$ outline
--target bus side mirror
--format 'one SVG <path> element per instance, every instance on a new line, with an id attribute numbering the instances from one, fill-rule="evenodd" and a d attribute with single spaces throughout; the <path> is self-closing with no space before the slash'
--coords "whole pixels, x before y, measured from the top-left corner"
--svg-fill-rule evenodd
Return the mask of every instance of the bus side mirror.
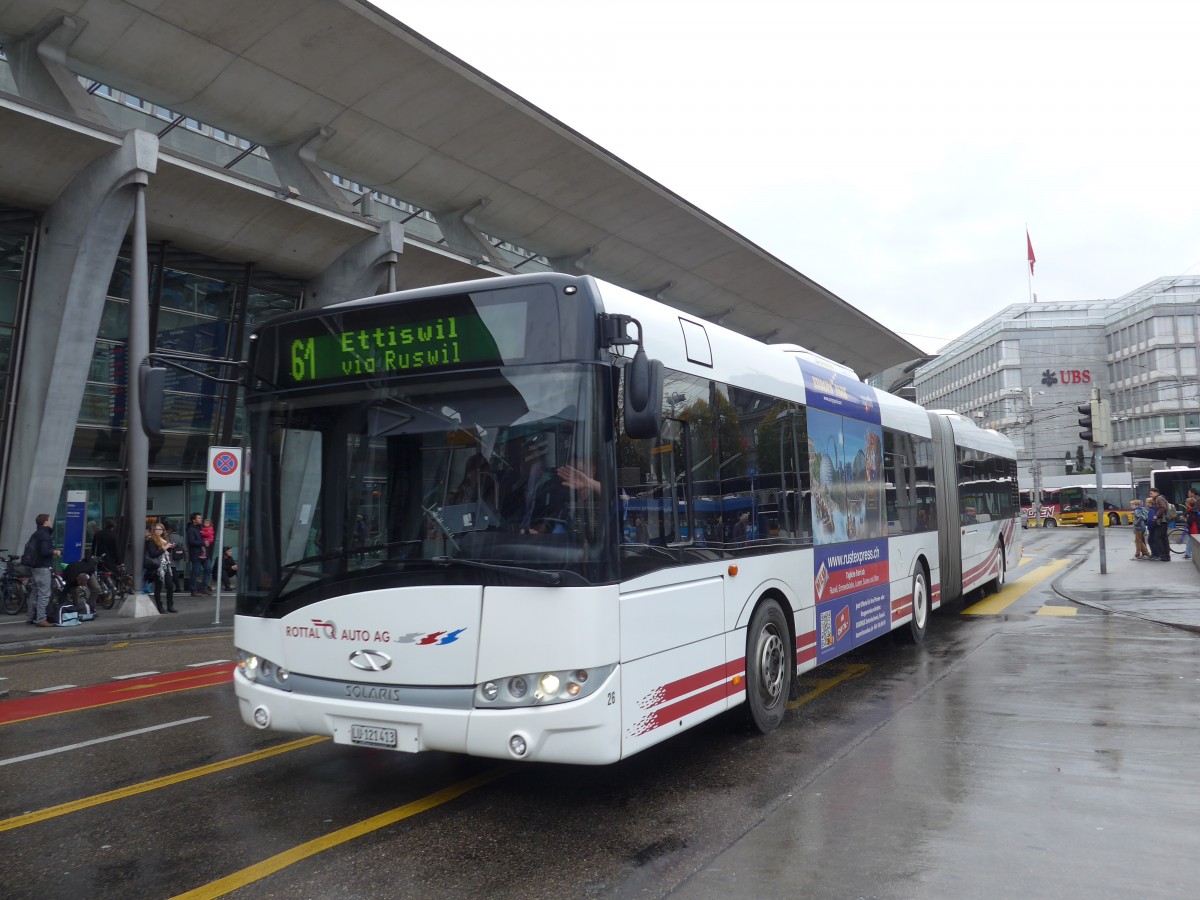
<path id="1" fill-rule="evenodd" d="M 162 438 L 162 424 L 164 395 L 167 370 L 165 367 L 155 367 L 148 365 L 141 365 L 138 370 L 139 386 L 139 403 L 143 430 L 149 439 Z"/>
<path id="2" fill-rule="evenodd" d="M 660 434 L 663 421 L 662 405 L 664 385 L 663 367 L 661 361 L 649 359 L 640 346 L 625 371 L 624 408 L 624 426 L 626 435 L 633 440 L 655 438 Z"/>

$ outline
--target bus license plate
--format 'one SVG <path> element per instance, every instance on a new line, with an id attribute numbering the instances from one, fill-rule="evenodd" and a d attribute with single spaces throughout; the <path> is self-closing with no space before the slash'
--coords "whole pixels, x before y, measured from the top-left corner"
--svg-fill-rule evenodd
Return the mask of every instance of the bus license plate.
<path id="1" fill-rule="evenodd" d="M 350 728 L 350 740 L 352 744 L 396 749 L 398 742 L 397 729 L 358 724 L 352 724 Z"/>

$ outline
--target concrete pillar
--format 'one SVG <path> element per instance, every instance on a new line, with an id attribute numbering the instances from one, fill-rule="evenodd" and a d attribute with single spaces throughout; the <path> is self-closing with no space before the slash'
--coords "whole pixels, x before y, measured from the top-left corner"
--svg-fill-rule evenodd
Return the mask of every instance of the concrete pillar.
<path id="1" fill-rule="evenodd" d="M 579 253 L 560 257 L 549 257 L 548 262 L 554 271 L 570 275 L 581 275 L 588 274 L 593 252 L 593 247 L 589 246 Z"/>
<path id="2" fill-rule="evenodd" d="M 141 361 L 150 351 L 150 323 L 145 184 L 134 184 L 134 204 L 129 315 L 128 361 L 126 367 L 127 399 L 127 461 L 128 483 L 126 515 L 130 533 L 132 569 L 135 590 L 132 596 L 125 599 L 119 611 L 120 616 L 133 618 L 159 615 L 157 607 L 141 590 L 144 580 L 144 519 L 147 505 L 149 440 L 144 430 L 140 406 L 141 394 L 139 371 Z"/>
<path id="3" fill-rule="evenodd" d="M 94 98 L 87 93 L 67 63 L 68 50 L 82 29 L 83 23 L 74 17 L 58 14 L 47 19 L 40 28 L 19 40 L 7 43 L 5 48 L 13 78 L 22 97 L 61 112 L 67 113 L 97 124 L 110 125 L 109 121 L 99 109 Z"/>
<path id="4" fill-rule="evenodd" d="M 0 546 L 21 547 L 39 512 L 53 512 L 57 506 L 110 279 L 124 237 L 133 215 L 136 185 L 144 185 L 156 169 L 158 142 L 153 134 L 135 130 L 126 134 L 122 145 L 85 167 L 63 190 L 42 219 L 33 276 L 30 312 L 25 325 L 23 363 L 12 422 L 12 451 L 4 485 L 3 514 L 0 518 Z"/>
<path id="5" fill-rule="evenodd" d="M 326 204 L 347 213 L 354 213 L 353 208 L 339 188 L 332 182 L 319 163 L 317 155 L 321 147 L 335 132 L 331 129 L 322 127 L 303 137 L 283 145 L 263 145 L 276 172 L 285 196 L 294 196 L 318 203 Z"/>
<path id="6" fill-rule="evenodd" d="M 497 253 L 491 243 L 476 227 L 474 216 L 476 211 L 486 206 L 489 201 L 485 198 L 481 198 L 472 205 L 455 211 L 447 212 L 433 212 L 436 222 L 447 244 L 451 249 L 467 258 L 472 265 L 486 264 L 512 273 L 516 270 Z"/>
<path id="7" fill-rule="evenodd" d="M 341 301 L 376 295 L 380 286 L 386 279 L 394 291 L 395 283 L 394 267 L 403 248 L 404 230 L 400 223 L 391 220 L 383 222 L 377 235 L 370 236 L 347 250 L 319 276 L 309 283 L 305 303 L 306 308 L 322 307 Z"/>

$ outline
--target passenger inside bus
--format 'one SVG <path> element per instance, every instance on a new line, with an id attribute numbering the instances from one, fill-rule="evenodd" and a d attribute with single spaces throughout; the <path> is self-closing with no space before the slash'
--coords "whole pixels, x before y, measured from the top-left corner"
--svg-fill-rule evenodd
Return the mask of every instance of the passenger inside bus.
<path id="1" fill-rule="evenodd" d="M 456 504 L 483 501 L 495 508 L 499 507 L 499 483 L 495 476 L 491 473 L 489 463 L 482 453 L 477 452 L 467 460 L 463 477 L 457 488 L 450 494 L 450 502 Z"/>

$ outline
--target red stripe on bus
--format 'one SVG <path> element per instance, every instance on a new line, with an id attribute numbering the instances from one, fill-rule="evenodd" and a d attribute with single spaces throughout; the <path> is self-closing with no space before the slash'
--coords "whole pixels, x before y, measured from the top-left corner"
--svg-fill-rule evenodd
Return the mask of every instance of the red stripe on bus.
<path id="1" fill-rule="evenodd" d="M 706 707 L 718 703 L 724 704 L 726 697 L 726 685 L 721 684 L 671 704 L 657 708 L 641 719 L 630 732 L 631 737 L 642 736 L 660 727 Z"/>
<path id="2" fill-rule="evenodd" d="M 816 658 L 817 653 L 816 632 L 813 631 L 797 637 L 796 642 L 796 660 L 797 664 L 808 662 Z"/>
<path id="3" fill-rule="evenodd" d="M 657 707 L 700 689 L 723 681 L 728 677 L 727 664 L 723 664 L 683 678 L 657 688 L 638 701 L 638 705 L 644 708 Z M 738 664 L 744 667 L 744 661 Z"/>

